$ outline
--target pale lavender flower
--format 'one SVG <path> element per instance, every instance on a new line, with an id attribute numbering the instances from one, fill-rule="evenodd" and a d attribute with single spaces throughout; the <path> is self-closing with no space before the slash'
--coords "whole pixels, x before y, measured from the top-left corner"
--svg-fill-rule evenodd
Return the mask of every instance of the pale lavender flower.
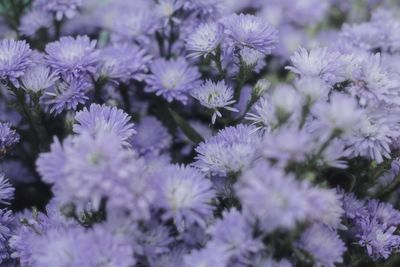
<path id="1" fill-rule="evenodd" d="M 24 14 L 21 18 L 20 24 L 19 28 L 18 28 L 21 33 L 22 34 L 26 36 L 32 36 L 41 29 L 47 29 L 51 28 L 52 24 L 52 18 L 50 14 L 42 10 L 34 9 L 33 9 Z"/>
<path id="2" fill-rule="evenodd" d="M 252 48 L 260 52 L 265 54 L 269 54 L 274 48 L 278 42 L 277 31 L 266 21 L 259 17 L 252 15 L 246 14 L 248 15 L 243 14 L 237 15 L 238 14 L 233 14 L 221 20 L 225 28 L 225 33 L 231 45 L 236 46 L 240 48 L 247 47 Z"/>
<path id="3" fill-rule="evenodd" d="M 386 259 L 390 256 L 393 251 L 397 250 L 400 246 L 400 236 L 395 234 L 397 227 L 393 226 L 388 227 L 380 223 L 374 218 L 364 218 L 359 218 L 356 222 L 358 232 L 356 236 L 358 240 L 358 244 L 366 248 L 368 255 L 372 257 L 375 261 L 380 258 Z"/>
<path id="4" fill-rule="evenodd" d="M 220 0 L 186 0 L 188 1 L 184 1 L 184 5 L 183 6 L 184 8 L 195 12 L 200 14 L 201 15 L 217 15 L 221 8 L 222 1 Z"/>
<path id="5" fill-rule="evenodd" d="M 0 174 L 0 204 L 7 204 L 11 203 L 9 201 L 13 199 L 14 195 L 14 189 L 9 182 L 8 179 L 5 178 L 4 174 Z"/>
<path id="6" fill-rule="evenodd" d="M 390 151 L 391 153 L 390 145 L 400 136 L 398 120 L 396 115 L 387 109 L 380 108 L 379 110 L 376 109 L 368 110 L 368 113 L 361 117 L 357 124 L 354 125 L 351 136 L 345 139 L 347 147 L 346 152 L 350 158 L 359 156 L 368 158 L 376 161 L 379 163 L 383 162 L 384 158 L 390 158 Z"/>
<path id="7" fill-rule="evenodd" d="M 335 267 L 337 263 L 343 263 L 343 255 L 346 250 L 345 245 L 336 232 L 322 225 L 314 224 L 303 232 L 297 245 L 299 247 L 309 253 L 313 258 L 317 266 L 331 267 Z"/>
<path id="8" fill-rule="evenodd" d="M 134 125 L 130 120 L 131 120 L 130 116 L 118 108 L 104 105 L 95 104 L 91 104 L 89 109 L 85 108 L 81 111 L 78 112 L 75 116 L 76 123 L 73 126 L 73 132 L 80 134 L 85 133 L 85 132 L 95 136 L 99 134 L 110 133 L 120 138 L 122 144 L 126 144 L 128 143 L 133 134 L 135 134 Z"/>
<path id="9" fill-rule="evenodd" d="M 45 90 L 41 98 L 41 99 L 45 106 L 45 109 L 54 114 L 57 115 L 67 110 L 76 110 L 79 104 L 85 104 L 88 99 L 87 93 L 92 88 L 92 84 L 84 78 L 80 77 L 65 77 L 64 81 L 59 81 L 49 88 Z"/>
<path id="10" fill-rule="evenodd" d="M 155 118 L 150 116 L 145 116 L 147 117 L 142 117 L 137 127 L 137 133 L 131 142 L 134 149 L 137 150 L 140 155 L 158 155 L 163 152 L 167 150 L 171 146 L 172 142 L 172 138 L 168 131 L 165 127 L 160 121 Z"/>
<path id="11" fill-rule="evenodd" d="M 173 219 L 179 231 L 181 231 L 190 225 L 196 223 L 205 228 L 207 218 L 212 215 L 213 209 L 211 205 L 211 200 L 215 197 L 215 193 L 212 187 L 212 183 L 208 180 L 197 170 L 193 168 L 175 165 L 172 165 L 161 170 L 155 177 L 159 179 L 154 180 L 157 192 L 157 200 L 154 204 L 165 211 L 162 217 L 164 220 Z"/>
<path id="12" fill-rule="evenodd" d="M 233 98 L 233 92 L 232 88 L 226 85 L 224 81 L 220 81 L 215 83 L 210 80 L 206 80 L 201 86 L 196 88 L 192 90 L 191 95 L 198 100 L 199 100 L 200 104 L 210 109 L 214 110 L 211 121 L 214 125 L 217 117 L 222 117 L 222 115 L 218 109 L 223 108 L 235 112 L 239 111 L 235 108 L 229 106 L 234 104 L 235 100 Z"/>
<path id="13" fill-rule="evenodd" d="M 242 48 L 239 53 L 240 58 L 240 62 L 242 63 L 248 68 L 252 69 L 255 73 L 259 73 L 266 65 L 266 63 L 263 59 L 265 58 L 265 55 L 257 50 L 247 47 Z"/>
<path id="14" fill-rule="evenodd" d="M 144 161 L 138 158 L 132 150 L 122 148 L 120 144 L 120 137 L 116 136 L 111 133 L 99 133 L 95 136 L 91 136 L 85 132 L 71 140 L 74 144 L 64 147 L 65 159 L 63 170 L 64 179 L 58 181 L 56 185 L 59 193 L 55 196 L 60 199 L 62 203 L 73 202 L 80 206 L 84 205 L 86 202 L 90 202 L 93 208 L 97 210 L 103 198 L 107 198 L 107 208 L 111 210 L 116 209 L 124 210 L 128 212 L 132 212 L 131 216 L 138 218 L 148 218 L 149 214 L 149 205 L 154 195 L 149 186 L 148 176 L 146 174 L 146 167 Z"/>
<path id="15" fill-rule="evenodd" d="M 377 200 L 369 200 L 366 204 L 366 208 L 369 213 L 377 222 L 382 224 L 388 227 L 395 226 L 397 227 L 400 223 L 400 211 L 394 208 L 391 203 L 380 202 Z"/>
<path id="16" fill-rule="evenodd" d="M 11 237 L 14 233 L 17 227 L 17 221 L 15 217 L 11 211 L 6 209 L 0 209 L 0 262 L 1 266 L 8 267 L 18 267 L 17 262 L 11 258 L 12 251 L 8 243 Z"/>
<path id="17" fill-rule="evenodd" d="M 257 267 L 293 267 L 293 266 L 290 261 L 289 261 L 286 259 L 282 259 L 279 261 L 276 260 L 271 258 L 265 258 L 267 259 L 262 259 L 256 262 L 254 266 Z"/>
<path id="18" fill-rule="evenodd" d="M 193 33 L 189 35 L 186 41 L 186 49 L 190 52 L 189 57 L 195 57 L 206 56 L 210 54 L 214 55 L 217 48 L 223 40 L 223 36 L 224 28 L 222 24 L 214 22 L 209 22 L 201 25 L 196 28 Z"/>
<path id="19" fill-rule="evenodd" d="M 259 87 L 261 85 L 256 85 L 255 90 L 259 91 L 254 94 L 262 95 L 259 101 L 255 104 L 250 112 L 246 114 L 245 118 L 257 126 L 269 131 L 274 128 L 282 125 L 286 123 L 293 123 L 300 118 L 298 118 L 299 111 L 301 107 L 301 97 L 292 86 L 285 84 L 280 84 L 274 89 L 272 93 L 266 94 L 267 93 L 261 94 Z"/>
<path id="20" fill-rule="evenodd" d="M 336 136 L 343 135 L 349 135 L 353 131 L 354 127 L 360 120 L 363 114 L 362 110 L 358 107 L 357 102 L 351 97 L 345 94 L 337 93 L 332 93 L 330 97 L 330 102 L 321 101 L 317 103 L 312 107 L 311 111 L 312 115 L 318 120 L 311 122 L 314 128 L 320 128 L 315 130 L 321 134 L 325 133 L 327 135 L 335 134 Z"/>
<path id="21" fill-rule="evenodd" d="M 329 10 L 330 5 L 329 0 L 310 0 L 294 1 L 288 0 L 290 1 L 281 1 L 285 3 L 285 15 L 292 21 L 296 24 L 303 26 L 310 25 L 315 25 L 326 17 Z"/>
<path id="22" fill-rule="evenodd" d="M 343 200 L 342 198 L 343 208 L 345 212 L 345 215 L 347 218 L 354 219 L 357 217 L 362 216 L 360 217 L 366 216 L 367 212 L 364 201 L 357 199 L 353 192 L 349 194 L 343 194 Z"/>
<path id="23" fill-rule="evenodd" d="M 43 180 L 44 181 L 50 184 L 57 183 L 58 180 L 64 179 L 64 175 L 63 170 L 66 158 L 64 151 L 63 146 L 59 140 L 60 139 L 54 138 L 54 140 L 50 147 L 50 152 L 45 152 L 40 154 L 36 162 L 36 167 L 38 172 Z M 69 138 L 64 141 L 65 146 L 71 145 L 71 139 Z"/>
<path id="24" fill-rule="evenodd" d="M 380 54 L 373 55 L 361 55 L 357 57 L 356 61 L 351 64 L 349 68 L 350 76 L 352 83 L 347 89 L 350 93 L 358 98 L 361 106 L 378 104 L 381 101 L 387 104 L 393 104 L 400 105 L 400 95 L 398 92 L 398 88 L 400 88 L 400 80 L 389 72 L 386 65 L 382 60 Z"/>
<path id="25" fill-rule="evenodd" d="M 214 136 L 209 138 L 200 144 L 196 149 L 197 154 L 196 161 L 192 164 L 207 174 L 216 174 L 225 175 L 229 173 L 234 173 L 239 172 L 249 166 L 255 155 L 256 148 L 261 143 L 261 138 L 255 127 L 241 124 L 235 127 L 227 127 L 220 131 Z"/>
<path id="26" fill-rule="evenodd" d="M 82 0 L 54 0 L 50 1 L 46 0 L 35 0 L 33 4 L 34 7 L 38 9 L 45 10 L 50 12 L 54 12 L 57 20 L 60 21 L 65 17 L 68 18 L 72 18 L 77 12 L 79 7 L 82 6 L 83 2 Z"/>
<path id="27" fill-rule="evenodd" d="M 133 44 L 127 43 L 120 44 L 116 44 L 107 47 L 100 51 L 100 66 L 99 75 L 110 79 L 125 82 L 125 83 L 132 79 L 140 81 L 145 77 L 145 74 L 148 70 L 148 65 L 152 57 L 146 54 L 146 51 Z"/>
<path id="28" fill-rule="evenodd" d="M 199 250 L 193 250 L 189 255 L 185 255 L 183 259 L 183 267 L 224 267 L 228 266 L 229 254 L 225 251 L 223 247 L 218 246 L 214 245 L 215 246 L 211 245 Z"/>
<path id="29" fill-rule="evenodd" d="M 170 251 L 169 246 L 173 244 L 174 239 L 171 235 L 171 230 L 165 226 L 152 221 L 146 224 L 147 228 L 139 232 L 137 237 L 139 246 L 140 246 L 138 255 L 139 254 L 143 255 L 147 257 L 151 260 L 159 259 L 160 255 L 168 253 Z"/>
<path id="30" fill-rule="evenodd" d="M 117 16 L 113 20 L 111 27 L 111 29 L 116 36 L 112 36 L 116 40 L 120 40 L 135 41 L 142 44 L 148 44 L 150 41 L 149 37 L 154 33 L 157 28 L 158 21 L 158 17 L 154 9 L 144 5 L 139 4 L 135 7 L 127 7 L 125 10 L 121 10 Z"/>
<path id="31" fill-rule="evenodd" d="M 100 52 L 95 49 L 96 44 L 95 40 L 91 41 L 88 36 L 78 36 L 75 38 L 68 36 L 66 37 L 61 37 L 60 40 L 47 44 L 45 50 L 47 54 L 46 59 L 47 63 L 54 69 L 64 74 L 76 76 L 82 74 L 91 73 L 95 73 L 97 64 L 99 59 L 98 54 Z"/>
<path id="32" fill-rule="evenodd" d="M 121 235 L 117 233 L 113 233 L 107 228 L 102 225 L 96 225 L 93 229 L 88 231 L 87 236 L 88 241 L 86 242 L 87 246 L 91 244 L 92 248 L 89 252 L 93 253 L 90 258 L 93 258 L 92 266 L 128 267 L 135 266 L 136 260 L 134 257 L 134 251 L 131 239 L 125 236 Z M 86 264 L 91 263 L 87 259 L 85 262 Z"/>
<path id="33" fill-rule="evenodd" d="M 381 28 L 374 24 L 367 22 L 352 25 L 346 24 L 343 25 L 342 29 L 339 34 L 339 44 L 344 44 L 349 47 L 353 49 L 361 49 L 367 51 L 372 51 L 379 48 L 383 42 L 384 34 Z"/>
<path id="34" fill-rule="evenodd" d="M 313 210 L 310 214 L 308 220 L 316 222 L 321 223 L 328 227 L 332 229 L 338 229 L 341 225 L 341 218 L 344 213 L 342 206 L 341 195 L 337 194 L 335 190 L 331 189 L 315 188 L 309 188 L 307 195 L 308 202 L 311 204 L 310 207 Z"/>
<path id="35" fill-rule="evenodd" d="M 227 253 L 231 255 L 231 261 L 238 261 L 244 263 L 249 263 L 252 256 L 263 248 L 262 240 L 257 240 L 252 237 L 252 227 L 241 213 L 235 209 L 231 209 L 230 211 L 224 211 L 223 214 L 222 219 L 216 221 L 215 224 L 209 227 L 208 232 L 212 235 L 212 239 L 210 242 L 217 246 L 222 247 Z"/>
<path id="36" fill-rule="evenodd" d="M 40 266 L 44 267 L 59 266 L 78 266 L 82 264 L 86 265 L 91 262 L 92 258 L 86 255 L 89 245 L 88 240 L 86 240 L 84 230 L 83 228 L 56 228 L 48 230 L 45 234 L 38 235 L 31 239 L 29 244 L 31 251 L 30 259 L 32 266 Z"/>
<path id="37" fill-rule="evenodd" d="M 188 93 L 199 84 L 200 75 L 196 67 L 192 67 L 184 58 L 180 57 L 176 59 L 166 60 L 161 58 L 154 61 L 151 65 L 151 70 L 152 74 L 148 75 L 145 79 L 147 85 L 145 89 L 146 92 L 155 92 L 157 96 L 160 95 L 169 102 L 176 100 L 186 104 L 188 97 Z"/>
<path id="38" fill-rule="evenodd" d="M 259 222 L 260 227 L 267 232 L 271 232 L 277 229 L 293 229 L 296 225 L 296 223 L 307 219 L 310 211 L 309 204 L 305 197 L 307 194 L 303 187 L 305 186 L 295 180 L 294 176 L 290 174 L 285 174 L 281 169 L 270 167 L 265 161 L 257 161 L 253 167 L 244 171 L 237 182 L 234 186 L 236 194 L 241 202 L 244 216 L 254 223 Z"/>
<path id="39" fill-rule="evenodd" d="M 59 79 L 56 73 L 52 72 L 49 67 L 48 67 L 44 65 L 38 65 L 28 68 L 25 73 L 21 78 L 22 86 L 25 90 L 34 92 L 38 92 L 47 89 L 55 84 L 55 82 Z"/>
<path id="40" fill-rule="evenodd" d="M 0 42 L 0 79 L 9 80 L 14 86 L 19 87 L 19 83 L 18 78 L 22 76 L 28 67 L 30 67 L 33 63 L 33 53 L 26 41 L 18 41 L 7 39 L 5 39 Z"/>
<path id="41" fill-rule="evenodd" d="M 330 50 L 327 48 L 314 48 L 309 51 L 301 47 L 291 58 L 292 66 L 287 67 L 287 69 L 303 77 L 310 77 L 319 78 L 330 85 L 340 82 L 345 81 L 345 65 L 341 57 L 340 53 Z"/>
<path id="42" fill-rule="evenodd" d="M 286 165 L 289 161 L 300 162 L 305 161 L 308 155 L 312 154 L 312 153 L 316 148 L 313 136 L 304 129 L 300 130 L 296 127 L 283 127 L 278 129 L 279 130 L 264 134 L 262 145 L 259 149 L 261 153 L 264 157 L 268 159 L 277 161 L 277 165 L 278 164 L 282 166 Z"/>
<path id="43" fill-rule="evenodd" d="M 178 10 L 183 6 L 183 1 L 181 0 L 159 0 L 156 6 L 156 12 L 161 18 L 165 19 L 165 21 L 164 25 L 168 24 L 168 19 L 172 19 L 175 22 L 179 24 L 180 20 L 173 17 L 174 13 Z"/>
<path id="44" fill-rule="evenodd" d="M 0 121 L 0 154 L 4 154 L 7 150 L 8 149 L 14 145 L 19 142 L 20 138 L 16 131 L 11 128 L 11 124 L 6 122 L 2 124 Z"/>

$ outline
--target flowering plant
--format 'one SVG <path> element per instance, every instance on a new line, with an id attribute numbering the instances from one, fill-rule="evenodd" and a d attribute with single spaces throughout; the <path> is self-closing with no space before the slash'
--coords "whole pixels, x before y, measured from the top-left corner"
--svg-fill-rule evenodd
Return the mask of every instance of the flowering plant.
<path id="1" fill-rule="evenodd" d="M 0 267 L 270 267 L 399 266 L 400 260 L 400 7 L 398 1 L 384 0 L 358 1 L 332 0 L 0 0 Z"/>

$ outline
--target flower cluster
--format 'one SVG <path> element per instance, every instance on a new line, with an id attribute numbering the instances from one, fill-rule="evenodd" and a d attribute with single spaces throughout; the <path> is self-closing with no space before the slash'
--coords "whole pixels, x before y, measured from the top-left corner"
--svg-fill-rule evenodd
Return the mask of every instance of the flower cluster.
<path id="1" fill-rule="evenodd" d="M 400 7 L 397 1 L 295 0 L 54 0 L 0 1 L 0 266 L 11 267 L 285 267 L 302 266 L 335 267 L 400 266 Z"/>

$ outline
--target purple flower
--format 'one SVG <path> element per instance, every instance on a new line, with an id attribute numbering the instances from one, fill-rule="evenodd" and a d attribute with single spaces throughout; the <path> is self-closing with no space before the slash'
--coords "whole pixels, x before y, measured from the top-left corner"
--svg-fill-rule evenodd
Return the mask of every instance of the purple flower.
<path id="1" fill-rule="evenodd" d="M 0 121 L 0 154 L 2 154 L 6 153 L 7 149 L 8 149 L 14 145 L 19 142 L 20 138 L 16 131 L 11 128 L 11 124 L 6 122 L 7 123 L 1 123 Z"/>
<path id="2" fill-rule="evenodd" d="M 13 199 L 14 195 L 14 189 L 9 182 L 8 179 L 5 178 L 4 174 L 0 174 L 0 204 L 9 204 L 9 201 Z"/>
<path id="3" fill-rule="evenodd" d="M 301 162 L 306 160 L 307 156 L 312 153 L 315 148 L 315 144 L 312 135 L 306 131 L 304 129 L 300 130 L 296 127 L 292 127 L 288 128 L 284 127 L 270 133 L 266 133 L 263 138 L 262 146 L 260 148 L 261 153 L 265 158 L 275 160 L 280 166 L 286 165 L 290 161 L 297 162 Z"/>
<path id="4" fill-rule="evenodd" d="M 345 81 L 345 64 L 341 57 L 340 52 L 332 51 L 327 48 L 315 48 L 308 51 L 304 48 L 300 48 L 291 58 L 292 66 L 287 67 L 287 69 L 303 77 L 310 77 L 319 78 L 330 85 L 340 82 Z"/>
<path id="5" fill-rule="evenodd" d="M 80 74 L 91 73 L 95 73 L 97 64 L 99 59 L 98 52 L 95 48 L 96 44 L 96 40 L 90 41 L 89 36 L 78 36 L 75 38 L 69 36 L 65 37 L 61 37 L 60 40 L 47 44 L 45 50 L 47 54 L 46 57 L 47 62 L 53 69 L 65 74 L 76 76 Z"/>
<path id="6" fill-rule="evenodd" d="M 194 11 L 199 14 L 202 15 L 217 15 L 219 11 L 221 8 L 222 1 L 220 0 L 186 0 L 188 1 L 184 1 L 184 3 L 183 7 L 186 9 Z"/>
<path id="7" fill-rule="evenodd" d="M 210 109 L 214 110 L 212 117 L 212 123 L 214 124 L 216 120 L 217 116 L 222 118 L 222 115 L 218 109 L 224 108 L 230 111 L 238 112 L 239 111 L 235 108 L 229 106 L 236 102 L 233 98 L 233 92 L 232 88 L 226 85 L 224 81 L 220 81 L 217 83 L 215 83 L 210 80 L 206 80 L 201 86 L 196 88 L 192 90 L 191 95 L 198 100 L 199 100 L 200 104 Z"/>
<path id="8" fill-rule="evenodd" d="M 72 18 L 77 12 L 78 8 L 82 5 L 83 1 L 81 0 L 54 0 L 50 1 L 46 0 L 35 0 L 33 4 L 35 8 L 51 12 L 54 12 L 56 15 L 56 20 L 61 21 L 65 15 L 66 18 Z"/>
<path id="9" fill-rule="evenodd" d="M 22 86 L 25 90 L 34 92 L 38 92 L 42 90 L 48 89 L 49 87 L 53 86 L 58 79 L 58 76 L 47 67 L 44 65 L 35 65 L 37 66 L 30 67 L 21 78 Z"/>
<path id="10" fill-rule="evenodd" d="M 134 149 L 138 151 L 139 154 L 144 155 L 158 155 L 163 152 L 167 150 L 172 145 L 172 140 L 171 136 L 168 131 L 162 123 L 155 118 L 150 116 L 146 116 L 141 118 L 140 122 L 137 127 L 137 133 L 131 142 Z"/>
<path id="11" fill-rule="evenodd" d="M 111 133 L 117 136 L 121 139 L 121 143 L 127 144 L 132 135 L 136 133 L 134 129 L 134 124 L 129 120 L 131 120 L 130 116 L 118 108 L 104 105 L 95 104 L 91 104 L 89 109 L 85 108 L 81 111 L 76 114 L 75 117 L 76 122 L 73 127 L 73 131 L 76 133 L 81 134 L 85 132 L 94 135 L 102 134 L 107 133 Z"/>
<path id="12" fill-rule="evenodd" d="M 375 261 L 380 258 L 387 259 L 395 249 L 397 251 L 400 246 L 400 236 L 395 234 L 396 228 L 398 227 L 392 226 L 389 227 L 383 224 L 379 223 L 375 218 L 369 218 L 361 217 L 356 222 L 358 232 L 356 236 L 358 240 L 358 244 L 366 248 L 368 255 L 372 257 Z"/>
<path id="13" fill-rule="evenodd" d="M 214 136 L 209 138 L 200 144 L 196 149 L 197 154 L 196 161 L 192 164 L 202 171 L 209 174 L 216 174 L 225 175 L 229 173 L 235 173 L 240 171 L 247 167 L 253 160 L 257 146 L 261 143 L 261 138 L 255 127 L 254 127 L 241 124 L 235 127 L 227 127 L 220 131 Z"/>
<path id="14" fill-rule="evenodd" d="M 29 11 L 21 17 L 20 25 L 18 29 L 21 33 L 22 34 L 26 36 L 32 36 L 38 31 L 41 29 L 49 29 L 52 25 L 52 17 L 46 12 L 42 10 L 38 10 L 34 9 L 30 11 Z"/>
<path id="15" fill-rule="evenodd" d="M 4 209 L 0 209 L 0 264 L 7 266 L 7 263 L 10 258 L 12 252 L 10 248 L 9 247 L 8 242 L 15 230 L 16 222 L 15 218 L 13 214 L 10 210 Z"/>
<path id="16" fill-rule="evenodd" d="M 366 208 L 368 213 L 378 222 L 376 223 L 380 223 L 388 227 L 395 226 L 397 227 L 400 223 L 400 211 L 396 209 L 394 209 L 392 205 L 390 203 L 380 202 L 376 200 L 369 200 L 366 204 Z"/>
<path id="17" fill-rule="evenodd" d="M 392 104 L 400 105 L 400 96 L 397 89 L 400 87 L 400 82 L 399 78 L 395 78 L 389 70 L 384 62 L 383 62 L 380 54 L 371 55 L 358 55 L 355 62 L 351 62 L 350 69 L 350 79 L 353 83 L 346 89 L 354 96 L 356 96 L 362 106 L 379 104 L 379 102 L 383 102 L 389 105 Z"/>
<path id="18" fill-rule="evenodd" d="M 19 83 L 18 78 L 22 76 L 28 67 L 32 65 L 33 63 L 32 59 L 33 55 L 32 51 L 26 41 L 18 41 L 7 39 L 5 39 L 0 42 L 0 79 L 7 79 L 11 81 L 14 86 L 19 87 Z"/>
<path id="19" fill-rule="evenodd" d="M 223 38 L 224 28 L 222 24 L 214 22 L 210 22 L 201 25 L 196 28 L 194 32 L 189 35 L 186 41 L 186 49 L 190 52 L 189 57 L 195 57 L 206 56 L 210 54 L 214 55 L 217 48 L 220 44 Z"/>
<path id="20" fill-rule="evenodd" d="M 374 108 L 366 111 L 367 113 L 363 115 L 355 126 L 354 126 L 350 137 L 346 138 L 345 142 L 347 146 L 346 152 L 349 157 L 353 157 L 362 156 L 376 161 L 379 163 L 383 162 L 384 158 L 391 158 L 390 153 L 391 151 L 390 146 L 399 136 L 399 122 L 396 114 L 387 109 L 381 107 L 378 109 Z"/>
<path id="21" fill-rule="evenodd" d="M 117 16 L 112 21 L 111 29 L 116 36 L 112 36 L 114 41 L 135 41 L 142 44 L 148 44 L 150 40 L 149 37 L 154 33 L 157 28 L 158 18 L 154 8 L 150 8 L 148 4 L 145 2 L 138 1 L 138 5 L 133 2 L 133 7 L 127 7 L 119 12 Z"/>
<path id="22" fill-rule="evenodd" d="M 205 267 L 203 266 L 212 267 L 224 267 L 228 266 L 229 255 L 222 246 L 212 245 L 199 250 L 193 250 L 189 255 L 185 255 L 183 259 L 183 267 Z"/>
<path id="23" fill-rule="evenodd" d="M 151 57 L 146 54 L 145 50 L 141 49 L 137 46 L 129 43 L 123 43 L 121 44 L 114 44 L 113 46 L 109 46 L 100 51 L 100 75 L 113 80 L 121 81 L 126 83 L 131 79 L 133 79 L 141 81 L 145 76 L 145 74 L 148 70 L 147 64 L 149 64 Z"/>
<path id="24" fill-rule="evenodd" d="M 246 47 L 252 48 L 260 52 L 265 54 L 269 54 L 276 45 L 278 43 L 277 32 L 268 22 L 259 17 L 252 15 L 246 14 L 248 15 L 243 14 L 237 15 L 238 14 L 233 14 L 221 20 L 225 27 L 225 32 L 231 45 L 236 46 L 241 48 Z"/>
<path id="25" fill-rule="evenodd" d="M 96 136 L 92 136 L 85 132 L 73 139 L 73 145 L 65 146 L 65 161 L 63 169 L 64 180 L 58 180 L 55 189 L 60 190 L 58 196 L 62 202 L 74 201 L 78 206 L 83 206 L 86 202 L 90 201 L 95 210 L 97 210 L 103 198 L 108 198 L 107 207 L 111 209 L 114 208 L 125 209 L 134 211 L 136 216 L 147 216 L 148 208 L 146 204 L 152 197 L 152 193 L 148 190 L 146 179 L 144 162 L 136 157 L 135 153 L 130 150 L 122 148 L 120 144 L 120 138 L 111 133 L 99 132 Z"/>
<path id="26" fill-rule="evenodd" d="M 146 92 L 154 92 L 158 95 L 160 95 L 169 102 L 176 100 L 186 104 L 188 98 L 187 96 L 190 91 L 198 85 L 200 76 L 200 75 L 196 67 L 192 67 L 184 58 L 180 57 L 176 59 L 166 60 L 161 58 L 154 61 L 151 65 L 151 72 L 153 73 L 146 77 L 145 82 L 146 80 L 147 85 L 145 89 Z"/>
<path id="27" fill-rule="evenodd" d="M 244 216 L 254 222 L 258 221 L 262 229 L 267 232 L 271 232 L 279 228 L 284 229 L 293 229 L 297 222 L 305 220 L 309 213 L 309 204 L 306 198 L 307 192 L 302 184 L 298 183 L 292 175 L 286 174 L 281 170 L 277 168 L 270 167 L 267 163 L 262 161 L 254 163 L 253 167 L 244 171 L 237 182 L 234 186 L 236 194 L 241 202 Z"/>
<path id="28" fill-rule="evenodd" d="M 336 266 L 335 263 L 343 263 L 343 255 L 346 250 L 345 245 L 336 232 L 322 225 L 315 224 L 305 230 L 301 236 L 297 246 L 306 251 L 312 256 L 317 266 L 334 267 Z"/>
<path id="29" fill-rule="evenodd" d="M 161 170 L 156 176 L 155 183 L 157 194 L 157 200 L 154 204 L 165 211 L 162 217 L 164 220 L 173 219 L 179 230 L 181 231 L 190 225 L 196 223 L 203 227 L 206 225 L 207 218 L 211 216 L 213 209 L 211 205 L 211 200 L 215 197 L 215 193 L 212 187 L 212 183 L 194 168 L 175 165 L 172 165 Z"/>
<path id="30" fill-rule="evenodd" d="M 38 171 L 44 181 L 51 184 L 57 183 L 58 180 L 64 179 L 63 169 L 65 164 L 66 158 L 63 147 L 60 141 L 55 137 L 54 140 L 50 148 L 50 152 L 41 153 L 38 158 L 36 162 L 37 171 Z M 70 138 L 64 141 L 64 145 L 71 145 Z"/>
<path id="31" fill-rule="evenodd" d="M 343 202 L 343 208 L 345 212 L 345 216 L 348 218 L 353 219 L 357 217 L 362 216 L 360 217 L 366 216 L 367 212 L 364 201 L 357 199 L 355 195 L 352 193 L 348 194 L 344 194 L 342 202 Z"/>
<path id="32" fill-rule="evenodd" d="M 245 263 L 249 263 L 252 255 L 253 255 L 263 248 L 262 241 L 253 239 L 252 234 L 252 227 L 241 213 L 234 209 L 228 211 L 224 211 L 222 219 L 216 221 L 216 223 L 209 228 L 208 231 L 212 236 L 212 240 L 210 241 L 213 245 L 224 248 L 227 253 L 231 255 L 231 260 Z"/>
<path id="33" fill-rule="evenodd" d="M 92 88 L 92 84 L 86 79 L 81 77 L 66 77 L 63 81 L 59 81 L 49 88 L 45 90 L 41 99 L 45 106 L 45 109 L 52 113 L 56 115 L 68 110 L 76 110 L 79 104 L 85 104 L 88 99 L 87 92 Z"/>

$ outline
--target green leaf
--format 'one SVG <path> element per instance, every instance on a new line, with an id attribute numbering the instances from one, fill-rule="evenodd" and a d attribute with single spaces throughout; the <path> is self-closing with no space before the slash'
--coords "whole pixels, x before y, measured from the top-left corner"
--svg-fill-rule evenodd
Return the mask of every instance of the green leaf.
<path id="1" fill-rule="evenodd" d="M 182 131 L 190 140 L 196 144 L 197 144 L 203 141 L 204 140 L 202 136 L 192 127 L 190 125 L 187 121 L 174 111 L 172 109 L 168 108 L 169 111 L 174 120 Z"/>

